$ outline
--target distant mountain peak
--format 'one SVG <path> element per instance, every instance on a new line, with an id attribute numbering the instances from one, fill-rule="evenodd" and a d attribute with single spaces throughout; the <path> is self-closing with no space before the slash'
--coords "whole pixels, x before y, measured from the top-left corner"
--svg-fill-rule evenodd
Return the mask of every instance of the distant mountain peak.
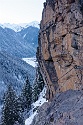
<path id="1" fill-rule="evenodd" d="M 39 30 L 39 22 L 35 21 L 29 23 L 25 26 L 27 27 L 32 26 L 33 27 L 37 27 Z"/>
<path id="2" fill-rule="evenodd" d="M 39 29 L 39 22 L 37 21 L 32 21 L 34 22 L 27 23 L 13 24 L 8 23 L 0 24 L 1 27 L 4 28 L 9 28 L 15 31 L 16 32 L 18 32 L 25 28 L 29 27 L 30 26 L 35 27 Z"/>

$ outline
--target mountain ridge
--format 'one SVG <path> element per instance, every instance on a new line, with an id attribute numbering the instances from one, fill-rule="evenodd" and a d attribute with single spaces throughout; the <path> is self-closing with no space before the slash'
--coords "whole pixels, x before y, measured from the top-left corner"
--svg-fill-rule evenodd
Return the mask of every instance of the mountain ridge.
<path id="1" fill-rule="evenodd" d="M 22 38 L 20 34 L 17 33 L 13 30 L 8 28 L 2 29 L 4 28 L 0 27 L 0 50 L 5 51 L 8 53 L 9 53 L 14 56 L 21 57 L 19 58 L 31 57 L 35 56 L 36 50 L 36 48 L 32 47 L 32 45 Z"/>
<path id="2" fill-rule="evenodd" d="M 28 28 L 30 26 L 35 27 L 39 29 L 39 22 L 37 21 L 32 21 L 34 22 L 26 23 L 12 24 L 8 23 L 0 24 L 1 27 L 5 29 L 6 28 L 8 28 L 14 30 L 16 32 L 18 32 L 25 28 Z"/>

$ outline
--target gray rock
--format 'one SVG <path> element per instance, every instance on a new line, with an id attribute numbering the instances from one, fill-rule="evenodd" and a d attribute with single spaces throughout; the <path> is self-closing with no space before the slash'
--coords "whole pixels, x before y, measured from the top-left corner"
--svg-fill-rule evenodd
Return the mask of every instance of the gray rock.
<path id="1" fill-rule="evenodd" d="M 51 103 L 49 102 L 46 103 L 39 108 L 38 113 L 38 114 L 34 119 L 31 125 L 83 125 L 83 92 L 81 91 L 71 90 L 69 90 L 63 93 L 61 93 L 55 96 L 55 97 Z"/>

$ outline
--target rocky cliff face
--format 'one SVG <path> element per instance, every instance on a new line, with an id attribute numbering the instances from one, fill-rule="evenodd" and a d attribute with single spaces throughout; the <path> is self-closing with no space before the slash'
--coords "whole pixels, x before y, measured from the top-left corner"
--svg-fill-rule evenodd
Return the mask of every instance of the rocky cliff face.
<path id="1" fill-rule="evenodd" d="M 39 39 L 39 46 L 37 52 L 37 57 L 41 70 L 44 80 L 47 86 L 47 99 L 50 100 L 54 97 L 55 94 L 59 92 L 63 92 L 67 90 L 71 89 L 75 90 L 82 89 L 83 81 L 83 0 L 46 0 L 45 4 L 44 2 L 44 7 L 42 15 L 42 18 L 40 26 Z"/>
<path id="2" fill-rule="evenodd" d="M 51 103 L 49 102 L 48 104 L 48 102 L 43 104 L 42 107 L 39 108 L 38 113 L 38 114 L 34 119 L 31 125 L 83 125 L 83 92 L 75 90 L 69 90 L 67 91 L 57 95 L 56 93 L 56 96 Z"/>

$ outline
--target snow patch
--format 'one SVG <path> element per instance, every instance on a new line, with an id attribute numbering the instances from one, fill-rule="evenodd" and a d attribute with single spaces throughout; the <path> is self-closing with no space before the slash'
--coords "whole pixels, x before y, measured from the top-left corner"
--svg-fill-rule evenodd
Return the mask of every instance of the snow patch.
<path id="1" fill-rule="evenodd" d="M 24 39 L 26 37 L 26 33 L 23 37 Z"/>
<path id="2" fill-rule="evenodd" d="M 45 101 L 46 103 L 45 93 L 46 95 L 46 88 L 44 87 L 43 91 L 40 93 L 39 98 L 36 102 L 32 104 L 34 108 L 41 106 Z"/>
<path id="3" fill-rule="evenodd" d="M 25 125 L 30 125 L 32 122 L 34 118 L 35 115 L 36 117 L 37 112 L 38 111 L 34 112 L 34 114 L 32 114 L 27 120 L 26 118 Z"/>

